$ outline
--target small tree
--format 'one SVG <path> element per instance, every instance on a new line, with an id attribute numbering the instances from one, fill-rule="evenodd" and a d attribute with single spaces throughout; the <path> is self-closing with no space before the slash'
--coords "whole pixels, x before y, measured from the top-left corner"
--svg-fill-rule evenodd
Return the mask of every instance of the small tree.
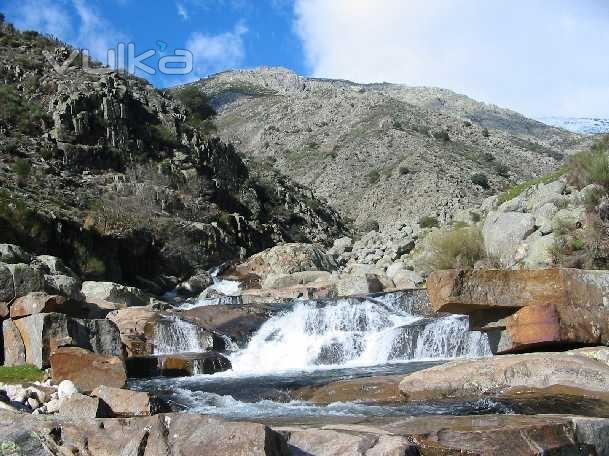
<path id="1" fill-rule="evenodd" d="M 500 176 L 505 178 L 509 177 L 509 172 L 510 170 L 508 166 L 504 164 L 500 163 L 499 163 L 495 165 L 495 172 Z"/>
<path id="2" fill-rule="evenodd" d="M 486 190 L 490 189 L 490 185 L 488 179 L 488 178 L 485 174 L 481 173 L 476 173 L 478 174 L 474 174 L 471 178 L 472 183 L 473 183 L 481 187 Z"/>
<path id="3" fill-rule="evenodd" d="M 442 131 L 434 133 L 433 137 L 434 136 L 437 140 L 440 140 L 444 142 L 449 142 L 450 140 L 450 136 L 448 132 L 449 131 L 443 130 Z"/>
<path id="4" fill-rule="evenodd" d="M 374 184 L 376 184 L 380 179 L 380 174 L 378 170 L 372 170 L 367 174 L 368 182 L 373 185 Z"/>
<path id="5" fill-rule="evenodd" d="M 437 227 L 439 226 L 439 222 L 437 218 L 435 217 L 429 216 L 425 216 L 420 218 L 418 223 L 421 228 L 430 228 Z"/>
<path id="6" fill-rule="evenodd" d="M 490 137 L 490 133 L 488 129 L 489 128 L 484 128 L 482 131 L 482 133 L 483 137 L 487 138 Z"/>
<path id="7" fill-rule="evenodd" d="M 13 166 L 13 171 L 15 172 L 17 179 L 17 184 L 20 186 L 24 185 L 31 173 L 32 165 L 28 160 L 24 159 L 17 159 Z"/>

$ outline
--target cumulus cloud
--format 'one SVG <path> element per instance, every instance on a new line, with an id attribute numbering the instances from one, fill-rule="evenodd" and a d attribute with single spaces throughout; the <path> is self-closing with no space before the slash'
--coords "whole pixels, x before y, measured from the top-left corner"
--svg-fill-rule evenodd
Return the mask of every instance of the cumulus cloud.
<path id="1" fill-rule="evenodd" d="M 38 0 L 26 0 L 10 4 L 6 12 L 10 15 L 13 22 L 18 28 L 23 29 L 40 31 L 51 34 L 59 38 L 64 39 L 69 35 L 71 28 L 70 18 L 65 10 L 65 5 L 62 1 Z"/>
<path id="2" fill-rule="evenodd" d="M 508 1 L 466 0 L 431 1 L 427 0 L 295 0 L 295 28 L 302 41 L 308 66 L 314 76 L 342 78 L 365 82 L 390 82 L 445 87 L 481 100 L 512 108 L 529 115 L 609 115 L 609 61 L 605 52 L 609 38 L 609 7 L 604 0 L 512 0 Z"/>
<path id="3" fill-rule="evenodd" d="M 202 76 L 206 75 L 237 66 L 242 63 L 245 55 L 243 37 L 248 31 L 244 23 L 241 22 L 236 25 L 232 31 L 215 35 L 211 35 L 198 32 L 193 33 L 188 40 L 185 47 L 192 52 L 194 57 L 194 66 L 195 76 Z"/>

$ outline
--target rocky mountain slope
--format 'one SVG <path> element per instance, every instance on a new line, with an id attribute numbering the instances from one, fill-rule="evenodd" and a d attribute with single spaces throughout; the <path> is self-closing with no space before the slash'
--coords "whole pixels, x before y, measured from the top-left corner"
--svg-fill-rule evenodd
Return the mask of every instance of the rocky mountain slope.
<path id="1" fill-rule="evenodd" d="M 256 161 L 285 173 L 300 183 L 311 187 L 317 195 L 328 199 L 343 215 L 352 219 L 366 231 L 377 222 L 385 229 L 415 223 L 424 215 L 438 217 L 441 222 L 450 221 L 456 210 L 476 206 L 486 197 L 513 183 L 546 173 L 556 168 L 566 156 L 583 146 L 581 136 L 528 119 L 514 112 L 478 102 L 447 90 L 389 84 L 357 84 L 347 81 L 304 78 L 282 68 L 261 68 L 254 70 L 231 71 L 218 74 L 195 83 L 209 98 L 218 112 L 217 125 L 220 136 L 235 143 L 248 161 Z"/>
<path id="2" fill-rule="evenodd" d="M 21 32 L 0 21 L 0 242 L 14 242 L 34 252 L 52 253 L 63 258 L 82 276 L 147 286 L 155 282 L 163 287 L 176 285 L 167 276 L 187 277 L 199 268 L 208 268 L 230 259 L 247 256 L 282 241 L 308 241 L 328 244 L 345 230 L 338 214 L 306 189 L 276 172 L 246 166 L 232 146 L 206 134 L 213 127 L 204 116 L 207 106 L 186 106 L 142 80 L 111 71 L 85 72 L 82 56 L 72 54 L 72 48 L 34 32 Z M 57 72 L 52 66 L 65 66 L 66 72 Z"/>

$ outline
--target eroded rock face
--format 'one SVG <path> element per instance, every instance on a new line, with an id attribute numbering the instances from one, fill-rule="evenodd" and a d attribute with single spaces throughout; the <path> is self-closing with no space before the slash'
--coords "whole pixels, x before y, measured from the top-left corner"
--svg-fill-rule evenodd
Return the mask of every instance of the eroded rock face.
<path id="1" fill-rule="evenodd" d="M 462 399 L 496 395 L 510 388 L 524 388 L 541 389 L 557 385 L 600 393 L 609 393 L 609 365 L 594 359 L 574 353 L 533 353 L 535 354 L 507 355 L 475 360 L 459 360 L 408 375 L 400 383 L 400 390 L 407 400 L 438 400 L 450 398 Z"/>
<path id="2" fill-rule="evenodd" d="M 94 353 L 84 349 L 76 347 L 60 347 L 53 352 L 51 356 L 52 379 L 54 383 L 58 383 L 64 380 L 71 380 L 81 392 L 90 392 L 101 385 L 118 388 L 125 387 L 127 377 L 125 366 L 123 360 L 115 356 L 106 356 Z"/>
<path id="3" fill-rule="evenodd" d="M 437 311 L 469 314 L 472 318 L 472 328 L 490 332 L 495 353 L 503 353 L 545 346 L 600 345 L 609 343 L 609 311 L 604 304 L 609 297 L 609 274 L 605 271 L 590 271 L 570 269 L 545 269 L 537 270 L 502 271 L 494 270 L 462 271 L 436 271 L 428 278 L 428 291 L 433 308 Z"/>

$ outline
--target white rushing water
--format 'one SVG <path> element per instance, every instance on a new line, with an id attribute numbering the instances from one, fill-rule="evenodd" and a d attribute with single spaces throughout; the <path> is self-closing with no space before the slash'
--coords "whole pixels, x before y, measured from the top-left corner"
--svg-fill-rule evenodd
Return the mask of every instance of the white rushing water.
<path id="1" fill-rule="evenodd" d="M 397 306 L 392 299 L 381 297 L 365 300 L 340 299 L 334 302 L 325 304 L 315 301 L 303 301 L 295 303 L 292 309 L 269 319 L 252 338 L 247 347 L 231 356 L 234 375 L 254 375 L 299 370 L 303 371 L 324 368 L 350 367 L 379 365 L 397 361 L 443 359 L 459 357 L 475 357 L 491 355 L 486 335 L 476 332 L 469 332 L 467 317 L 449 316 L 431 319 L 409 314 Z"/>
<path id="2" fill-rule="evenodd" d="M 204 306 L 224 304 L 238 304 L 242 301 L 238 298 L 241 294 L 241 283 L 237 281 L 225 280 L 221 279 L 218 277 L 220 269 L 216 267 L 211 273 L 213 284 L 209 287 L 195 300 L 182 304 L 179 308 L 186 310 Z"/>
<path id="3" fill-rule="evenodd" d="M 196 326 L 179 318 L 173 317 L 169 317 L 157 322 L 154 340 L 154 354 L 165 354 L 188 353 L 200 352 L 205 351 L 210 344 L 209 335 L 203 332 Z"/>

